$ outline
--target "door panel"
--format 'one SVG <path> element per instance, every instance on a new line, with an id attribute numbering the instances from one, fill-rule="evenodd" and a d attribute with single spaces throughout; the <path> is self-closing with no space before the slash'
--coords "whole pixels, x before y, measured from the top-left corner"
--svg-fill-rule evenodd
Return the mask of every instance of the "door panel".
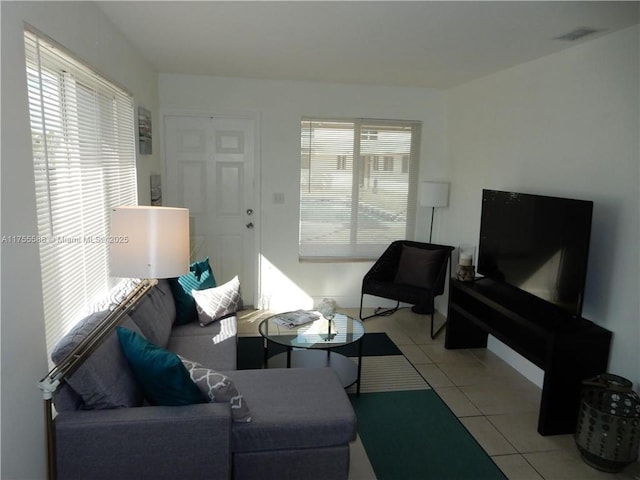
<path id="1" fill-rule="evenodd" d="M 191 215 L 203 215 L 206 211 L 206 165 L 203 163 L 184 161 L 179 171 L 182 177 L 180 184 L 183 202 L 185 207 L 189 209 Z"/>
<path id="2" fill-rule="evenodd" d="M 231 280 L 236 274 L 240 279 L 244 305 L 253 305 L 256 294 L 257 251 L 256 242 L 256 231 L 257 217 L 246 212 L 256 210 L 254 203 L 255 121 L 249 118 L 231 117 L 206 117 L 179 115 L 167 115 L 163 118 L 165 154 L 167 173 L 167 198 L 169 206 L 184 206 L 190 209 L 192 252 L 193 260 L 209 257 L 218 285 Z"/>

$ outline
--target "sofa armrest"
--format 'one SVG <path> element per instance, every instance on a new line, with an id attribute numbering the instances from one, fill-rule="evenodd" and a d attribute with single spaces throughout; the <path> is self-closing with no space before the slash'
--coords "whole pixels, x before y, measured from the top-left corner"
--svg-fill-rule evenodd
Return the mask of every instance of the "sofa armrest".
<path id="1" fill-rule="evenodd" d="M 149 406 L 108 410 L 76 411 L 59 413 L 55 419 L 56 451 L 58 480 L 90 478 L 94 480 L 130 479 L 134 480 L 190 478 L 227 479 L 231 477 L 231 417 L 229 403 L 205 403 L 195 405 L 172 407 Z"/>

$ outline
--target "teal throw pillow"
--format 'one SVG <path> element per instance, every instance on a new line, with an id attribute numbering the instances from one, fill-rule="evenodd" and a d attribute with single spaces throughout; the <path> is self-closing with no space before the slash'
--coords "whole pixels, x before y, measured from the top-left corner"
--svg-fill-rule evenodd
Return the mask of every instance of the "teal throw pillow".
<path id="1" fill-rule="evenodd" d="M 176 309 L 176 317 L 175 324 L 182 325 L 198 320 L 195 300 L 192 295 L 192 290 L 201 290 L 216 287 L 216 281 L 209 263 L 209 259 L 205 258 L 204 260 L 190 264 L 190 272 L 177 278 L 170 279 L 169 282 L 174 298 Z"/>
<path id="2" fill-rule="evenodd" d="M 140 387 L 149 403 L 153 405 L 176 406 L 204 403 L 206 399 L 196 384 L 192 381 L 189 373 L 177 355 L 150 342 L 134 331 L 118 326 L 117 333 L 122 350 Z"/>

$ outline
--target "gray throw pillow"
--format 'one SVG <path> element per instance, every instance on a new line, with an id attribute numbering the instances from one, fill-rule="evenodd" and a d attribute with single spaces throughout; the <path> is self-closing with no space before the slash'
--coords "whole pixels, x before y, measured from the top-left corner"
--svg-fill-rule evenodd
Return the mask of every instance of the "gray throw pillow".
<path id="1" fill-rule="evenodd" d="M 230 378 L 223 374 L 207 368 L 198 363 L 179 356 L 180 359 L 190 375 L 191 379 L 210 402 L 226 402 L 230 403 L 233 422 L 251 422 L 251 414 L 244 398 L 237 389 L 234 383 Z"/>
<path id="2" fill-rule="evenodd" d="M 439 250 L 430 250 L 404 245 L 403 246 L 400 259 L 394 282 L 399 284 L 403 284 L 423 288 L 433 288 L 436 278 L 441 266 L 443 251 Z"/>
<path id="3" fill-rule="evenodd" d="M 130 407 L 137 407 L 142 405 L 144 396 L 122 351 L 115 330 L 103 342 L 66 380 L 67 384 L 81 397 L 83 404 L 81 409 L 106 409 Z M 53 362 L 57 364 L 63 360 L 105 317 L 110 312 L 102 311 L 93 314 L 79 322 L 57 345 L 51 355 Z M 125 327 L 136 332 L 141 333 L 139 329 L 128 316 L 121 324 Z"/>
<path id="4" fill-rule="evenodd" d="M 109 291 L 107 295 L 94 304 L 90 305 L 87 311 L 87 315 L 106 310 L 112 310 L 116 307 L 138 286 L 141 281 L 140 279 L 128 278 L 121 281 L 113 288 Z"/>

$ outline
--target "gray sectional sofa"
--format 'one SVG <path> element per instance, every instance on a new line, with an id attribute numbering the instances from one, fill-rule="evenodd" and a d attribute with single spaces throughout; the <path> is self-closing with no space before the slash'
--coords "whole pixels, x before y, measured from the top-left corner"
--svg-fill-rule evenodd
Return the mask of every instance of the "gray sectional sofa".
<path id="1" fill-rule="evenodd" d="M 252 421 L 248 423 L 233 422 L 229 403 L 201 403 L 179 406 L 152 406 L 147 403 L 131 371 L 114 332 L 63 385 L 54 397 L 57 414 L 55 423 L 57 478 L 61 480 L 228 479 L 271 479 L 338 480 L 347 478 L 349 466 L 349 442 L 356 437 L 356 417 L 347 396 L 331 369 L 280 369 L 236 370 L 237 320 L 235 315 L 203 327 L 196 323 L 174 326 L 175 306 L 168 282 L 161 280 L 126 318 L 122 326 L 140 334 L 150 341 L 179 355 L 226 374 L 236 385 L 251 413 Z M 98 312 L 88 317 L 62 340 L 52 357 L 59 361 L 106 313 Z"/>

